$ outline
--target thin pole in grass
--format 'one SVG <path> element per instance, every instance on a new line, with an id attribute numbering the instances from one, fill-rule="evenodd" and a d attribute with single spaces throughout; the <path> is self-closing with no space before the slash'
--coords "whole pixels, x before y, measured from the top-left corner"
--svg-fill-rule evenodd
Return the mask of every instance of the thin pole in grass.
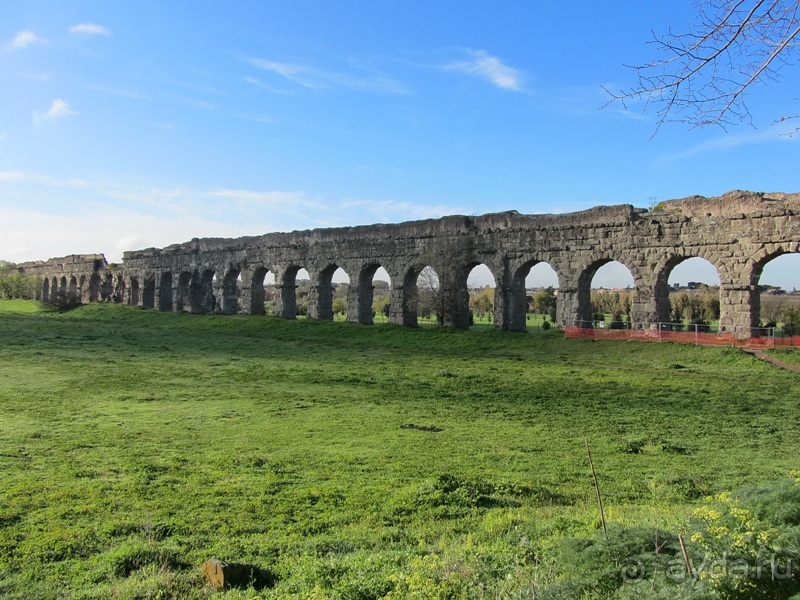
<path id="1" fill-rule="evenodd" d="M 682 553 L 689 576 L 693 579 L 694 577 L 692 566 L 688 554 L 683 537 L 682 533 L 678 533 L 678 537 Z"/>
<path id="2" fill-rule="evenodd" d="M 600 490 L 588 443 L 588 438 L 585 438 L 585 444 L 588 458 L 594 482 L 599 509 L 602 527 L 607 541 L 608 541 L 608 537 L 606 523 Z"/>

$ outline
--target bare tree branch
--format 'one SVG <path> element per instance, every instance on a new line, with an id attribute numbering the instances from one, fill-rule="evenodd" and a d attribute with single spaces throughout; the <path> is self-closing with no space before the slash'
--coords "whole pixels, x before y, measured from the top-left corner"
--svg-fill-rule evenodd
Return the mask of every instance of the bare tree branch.
<path id="1" fill-rule="evenodd" d="M 665 122 L 683 122 L 693 126 L 719 125 L 724 129 L 731 124 L 744 122 L 752 125 L 752 117 L 745 100 L 748 89 L 753 85 L 780 81 L 779 73 L 782 68 L 794 64 L 800 45 L 800 0 L 700 0 L 696 3 L 697 21 L 686 33 L 674 33 L 671 28 L 665 36 L 654 33 L 651 42 L 663 56 L 645 64 L 630 67 L 636 71 L 638 82 L 634 87 L 618 92 L 605 91 L 612 97 L 606 105 L 617 102 L 627 107 L 626 102 L 636 99 L 645 101 L 645 109 L 652 104 L 658 107 L 655 135 Z M 794 116 L 775 120 L 783 121 Z"/>

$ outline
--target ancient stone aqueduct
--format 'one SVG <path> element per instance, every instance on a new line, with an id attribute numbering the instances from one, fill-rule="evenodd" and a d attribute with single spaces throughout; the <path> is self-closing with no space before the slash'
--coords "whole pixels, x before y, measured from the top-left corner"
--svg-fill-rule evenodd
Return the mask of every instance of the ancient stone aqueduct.
<path id="1" fill-rule="evenodd" d="M 16 265 L 21 271 L 39 277 L 43 299 L 60 292 L 82 301 L 120 301 L 152 310 L 264 314 L 264 278 L 269 271 L 275 276 L 275 313 L 288 319 L 296 316 L 296 274 L 304 267 L 311 276 L 308 317 L 332 320 L 332 274 L 340 267 L 350 275 L 347 303 L 347 320 L 372 324 L 373 275 L 380 266 L 390 274 L 390 323 L 416 326 L 416 279 L 424 267 L 432 266 L 439 275 L 444 326 L 467 328 L 469 321 L 467 278 L 474 265 L 485 264 L 495 277 L 494 323 L 497 329 L 516 331 L 526 330 L 526 276 L 533 265 L 546 261 L 559 276 L 557 322 L 562 326 L 591 320 L 590 281 L 599 267 L 614 260 L 628 266 L 634 280 L 632 319 L 635 328 L 669 320 L 668 278 L 672 269 L 687 258 L 702 257 L 715 266 L 720 278 L 721 330 L 747 336 L 759 319 L 758 281 L 765 264 L 778 255 L 800 251 L 800 194 L 766 194 L 735 191 L 716 198 L 695 197 L 664 202 L 651 211 L 627 205 L 605 206 L 571 214 L 523 215 L 513 211 L 474 217 L 458 216 L 396 224 L 324 229 L 229 239 L 205 238 L 166 247 L 125 252 L 122 265 L 108 265 L 103 255 L 78 255 Z"/>

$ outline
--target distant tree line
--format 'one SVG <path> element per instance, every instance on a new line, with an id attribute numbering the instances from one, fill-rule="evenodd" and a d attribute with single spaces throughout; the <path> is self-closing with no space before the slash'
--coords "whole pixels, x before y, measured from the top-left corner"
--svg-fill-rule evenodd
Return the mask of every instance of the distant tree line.
<path id="1" fill-rule="evenodd" d="M 773 296 L 761 294 L 761 323 L 762 327 L 768 327 L 776 328 L 780 326 L 781 331 L 786 335 L 796 335 L 800 333 L 800 298 L 793 296 Z"/>
<path id="2" fill-rule="evenodd" d="M 701 285 L 697 291 L 678 291 L 670 294 L 670 322 L 680 325 L 686 323 L 690 325 L 707 326 L 713 321 L 720 320 L 719 286 L 713 286 Z"/>
<path id="3" fill-rule="evenodd" d="M 36 277 L 22 273 L 17 269 L 15 264 L 7 261 L 0 260 L 0 298 L 9 299 L 34 299 L 38 291 L 39 283 Z"/>

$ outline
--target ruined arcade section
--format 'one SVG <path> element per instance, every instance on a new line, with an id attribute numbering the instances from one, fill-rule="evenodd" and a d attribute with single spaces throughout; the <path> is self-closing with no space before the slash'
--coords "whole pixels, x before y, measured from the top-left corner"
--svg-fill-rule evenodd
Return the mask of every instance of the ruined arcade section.
<path id="1" fill-rule="evenodd" d="M 267 272 L 275 277 L 274 313 L 289 319 L 296 316 L 296 275 L 305 268 L 312 279 L 307 308 L 309 319 L 332 320 L 332 275 L 339 267 L 349 275 L 347 320 L 364 324 L 372 324 L 373 276 L 381 266 L 390 276 L 390 323 L 416 326 L 417 276 L 429 265 L 439 276 L 443 325 L 465 329 L 469 323 L 468 274 L 477 264 L 487 265 L 495 279 L 494 323 L 497 330 L 526 331 L 526 275 L 535 264 L 546 261 L 559 276 L 557 322 L 561 327 L 592 320 L 590 297 L 591 278 L 603 264 L 617 260 L 629 269 L 635 282 L 631 317 L 634 328 L 670 320 L 668 278 L 673 268 L 688 258 L 703 257 L 716 267 L 720 279 L 721 331 L 747 336 L 759 320 L 758 282 L 765 263 L 782 254 L 800 252 L 800 194 L 733 192 L 714 198 L 693 197 L 663 202 L 650 211 L 629 205 L 603 206 L 576 213 L 552 215 L 523 215 L 514 211 L 480 216 L 453 216 L 406 223 L 323 229 L 237 238 L 205 238 L 166 247 L 125 252 L 122 265 L 108 265 L 102 255 L 79 255 L 16 265 L 21 271 L 38 277 L 43 300 L 60 293 L 83 302 L 112 301 L 164 311 L 265 314 L 264 283 Z"/>

